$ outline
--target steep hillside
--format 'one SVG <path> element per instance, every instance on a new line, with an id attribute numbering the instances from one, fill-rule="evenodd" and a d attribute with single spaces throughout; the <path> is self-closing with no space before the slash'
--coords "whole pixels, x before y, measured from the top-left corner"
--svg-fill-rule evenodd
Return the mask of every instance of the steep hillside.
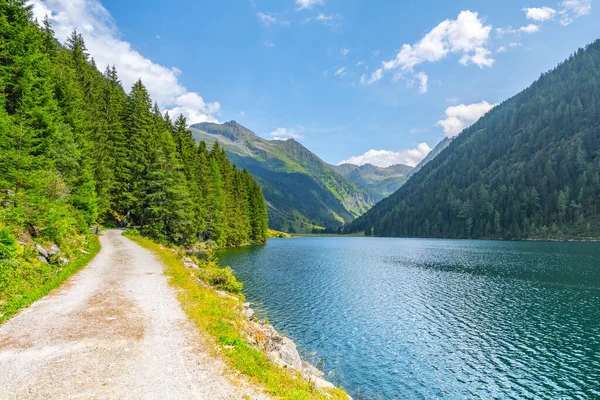
<path id="1" fill-rule="evenodd" d="M 230 160 L 241 168 L 247 168 L 250 173 L 255 176 L 262 188 L 269 208 L 270 227 L 279 230 L 289 231 L 291 226 L 294 231 L 309 230 L 314 226 L 336 227 L 351 221 L 368 210 L 376 201 L 369 192 L 334 171 L 330 166 L 293 139 L 285 141 L 263 139 L 234 121 L 223 124 L 202 123 L 191 127 L 194 138 L 198 141 L 205 141 L 210 146 L 217 141 L 224 146 Z"/>
<path id="2" fill-rule="evenodd" d="M 407 175 L 407 180 L 419 171 L 428 163 L 439 155 L 442 151 L 448 147 L 451 142 L 453 138 L 448 138 L 446 137 L 440 142 L 436 146 L 436 147 Z"/>
<path id="3" fill-rule="evenodd" d="M 600 237 L 600 40 L 580 50 L 566 61 L 540 78 L 527 89 L 498 106 L 452 141 L 438 156 L 428 163 L 397 192 L 348 227 L 347 232 L 363 231 L 383 236 L 402 236 L 468 238 L 577 238 Z"/>
<path id="4" fill-rule="evenodd" d="M 344 164 L 337 166 L 331 166 L 335 171 L 349 179 L 360 186 L 368 189 L 378 201 L 390 195 L 399 189 L 406 181 L 408 177 L 412 172 L 413 168 L 402 164 L 395 165 L 385 168 L 378 167 L 370 164 L 359 166 L 351 164 Z"/>

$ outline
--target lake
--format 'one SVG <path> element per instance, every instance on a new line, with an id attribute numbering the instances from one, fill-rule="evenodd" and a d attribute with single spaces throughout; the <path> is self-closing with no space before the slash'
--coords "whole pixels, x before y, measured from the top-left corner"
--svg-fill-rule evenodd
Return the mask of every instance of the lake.
<path id="1" fill-rule="evenodd" d="M 272 324 L 295 340 L 302 354 L 328 374 L 328 379 L 343 386 L 355 399 L 509 398 L 518 399 L 579 399 L 600 398 L 600 244 L 584 243 L 514 242 L 328 237 L 321 238 L 273 239 L 265 246 L 223 251 L 219 253 L 223 265 L 230 265 L 245 284 L 244 293 L 262 318 L 268 318 Z"/>

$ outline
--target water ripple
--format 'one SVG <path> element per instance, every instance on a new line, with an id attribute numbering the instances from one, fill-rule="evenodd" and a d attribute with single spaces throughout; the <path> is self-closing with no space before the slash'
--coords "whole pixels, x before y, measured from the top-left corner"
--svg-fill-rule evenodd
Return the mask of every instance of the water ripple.
<path id="1" fill-rule="evenodd" d="M 273 240 L 263 247 L 231 250 L 220 254 L 224 264 L 231 265 L 245 284 L 246 297 L 256 305 L 258 313 L 294 338 L 305 355 L 328 372 L 329 378 L 342 385 L 357 399 L 452 399 L 475 398 L 554 399 L 600 398 L 600 244 L 525 243 L 359 238 L 305 238 L 291 240 Z"/>

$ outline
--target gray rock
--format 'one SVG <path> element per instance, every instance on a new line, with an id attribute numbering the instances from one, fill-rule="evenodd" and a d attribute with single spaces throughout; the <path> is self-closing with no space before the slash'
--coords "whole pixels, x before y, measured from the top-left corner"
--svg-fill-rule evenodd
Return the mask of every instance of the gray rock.
<path id="1" fill-rule="evenodd" d="M 52 243 L 48 250 L 48 255 L 51 257 L 57 256 L 61 254 L 61 251 L 59 247 Z"/>
<path id="2" fill-rule="evenodd" d="M 45 259 L 49 259 L 49 257 L 50 257 L 48 253 L 41 245 L 37 244 L 36 243 L 36 248 L 40 256 L 44 257 Z"/>
<path id="3" fill-rule="evenodd" d="M 39 227 L 32 223 L 29 223 L 28 225 L 29 229 L 28 230 L 32 237 L 39 237 L 41 232 L 41 230 Z"/>
<path id="4" fill-rule="evenodd" d="M 70 263 L 71 262 L 67 259 L 63 257 L 60 257 L 57 259 L 57 263 L 60 265 L 65 265 Z"/>
<path id="5" fill-rule="evenodd" d="M 284 363 L 301 371 L 303 367 L 302 361 L 295 344 L 290 338 L 284 337 L 281 344 L 278 345 L 276 349 Z"/>
<path id="6" fill-rule="evenodd" d="M 3 190 L 3 191 L 6 195 L 10 197 L 14 197 L 15 196 L 15 192 L 14 191 L 9 189 L 7 189 Z"/>
<path id="7" fill-rule="evenodd" d="M 250 307 L 250 303 L 244 303 L 242 312 L 250 321 L 254 320 L 255 316 L 255 311 Z"/>
<path id="8" fill-rule="evenodd" d="M 42 263 L 47 264 L 48 262 L 48 260 L 44 257 L 40 255 L 36 257 L 38 261 L 40 261 Z"/>
<path id="9" fill-rule="evenodd" d="M 182 259 L 184 266 L 188 269 L 198 270 L 200 269 L 198 265 L 191 259 L 186 257 Z"/>

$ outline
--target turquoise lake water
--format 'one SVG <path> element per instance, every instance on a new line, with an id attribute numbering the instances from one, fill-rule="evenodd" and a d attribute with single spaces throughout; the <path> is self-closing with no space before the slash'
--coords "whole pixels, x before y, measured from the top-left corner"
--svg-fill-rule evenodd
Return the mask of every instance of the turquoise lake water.
<path id="1" fill-rule="evenodd" d="M 461 399 L 465 398 L 558 399 L 600 399 L 600 244 L 581 243 L 509 242 L 366 238 L 299 238 L 270 240 L 266 246 L 229 250 L 219 253 L 223 265 L 230 265 L 245 284 L 244 293 L 262 318 L 268 318 L 272 324 L 295 340 L 302 354 L 326 372 L 330 380 L 343 386 L 356 399 Z"/>

